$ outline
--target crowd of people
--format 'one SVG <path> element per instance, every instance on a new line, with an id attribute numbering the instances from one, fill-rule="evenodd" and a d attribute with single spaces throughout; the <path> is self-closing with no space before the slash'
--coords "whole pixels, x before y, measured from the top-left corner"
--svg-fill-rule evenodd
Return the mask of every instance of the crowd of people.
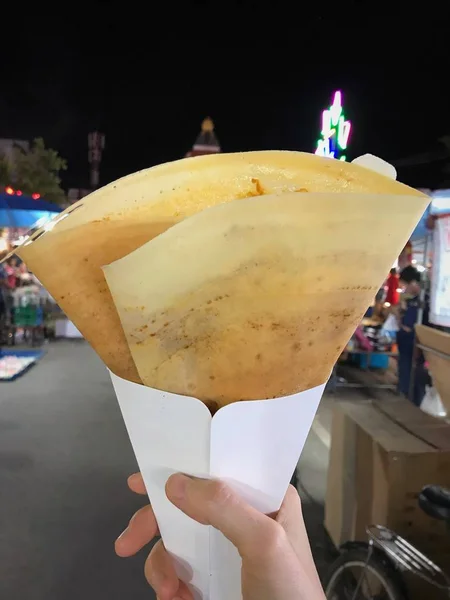
<path id="1" fill-rule="evenodd" d="M 34 275 L 27 268 L 25 264 L 15 257 L 11 257 L 4 263 L 0 265 L 0 344 L 14 344 L 20 335 L 24 340 L 33 344 L 40 342 L 47 333 L 45 321 L 45 308 L 50 298 Z"/>
<path id="2" fill-rule="evenodd" d="M 415 324 L 420 323 L 432 328 L 445 329 L 432 324 L 429 319 L 430 301 L 426 283 L 423 281 L 422 274 L 414 265 L 407 265 L 399 273 L 393 268 L 384 286 L 385 294 L 383 301 L 389 312 L 396 317 L 398 331 L 396 337 L 398 353 L 398 392 L 413 402 L 416 406 L 420 406 L 425 395 L 427 386 L 431 386 L 432 382 L 423 353 L 419 350 L 415 351 Z"/>

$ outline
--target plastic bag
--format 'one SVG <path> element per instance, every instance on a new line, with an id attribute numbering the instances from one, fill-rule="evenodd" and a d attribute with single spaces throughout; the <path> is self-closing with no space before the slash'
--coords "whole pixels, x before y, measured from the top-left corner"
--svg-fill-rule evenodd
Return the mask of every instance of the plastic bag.
<path id="1" fill-rule="evenodd" d="M 420 409 L 424 412 L 430 415 L 435 417 L 440 418 L 446 417 L 447 413 L 441 400 L 440 396 L 438 392 L 435 388 L 430 386 L 426 386 L 426 392 L 421 404 Z"/>
<path id="2" fill-rule="evenodd" d="M 380 332 L 389 334 L 397 332 L 399 329 L 398 325 L 397 320 L 394 314 L 390 313 L 392 314 L 389 314 L 384 323 Z"/>

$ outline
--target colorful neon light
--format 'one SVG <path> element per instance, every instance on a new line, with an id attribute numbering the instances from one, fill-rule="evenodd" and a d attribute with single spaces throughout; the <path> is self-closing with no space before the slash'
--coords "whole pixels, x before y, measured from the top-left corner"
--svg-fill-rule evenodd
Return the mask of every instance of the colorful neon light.
<path id="1" fill-rule="evenodd" d="M 345 120 L 342 105 L 342 93 L 339 91 L 335 91 L 332 105 L 322 113 L 322 122 L 321 139 L 318 140 L 315 154 L 326 157 L 339 159 L 345 161 L 347 156 L 340 153 L 347 149 L 351 128 L 351 122 Z"/>

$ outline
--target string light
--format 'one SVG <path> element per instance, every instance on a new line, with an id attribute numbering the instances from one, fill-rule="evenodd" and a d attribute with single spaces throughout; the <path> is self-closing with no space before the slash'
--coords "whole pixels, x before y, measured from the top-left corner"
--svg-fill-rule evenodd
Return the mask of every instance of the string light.
<path id="1" fill-rule="evenodd" d="M 19 196 L 19 197 L 23 195 L 23 192 L 20 190 L 15 190 L 10 186 L 6 186 L 5 189 L 5 193 L 9 195 L 14 195 Z M 34 193 L 30 195 L 33 200 L 37 200 L 41 198 L 41 195 L 38 193 Z"/>

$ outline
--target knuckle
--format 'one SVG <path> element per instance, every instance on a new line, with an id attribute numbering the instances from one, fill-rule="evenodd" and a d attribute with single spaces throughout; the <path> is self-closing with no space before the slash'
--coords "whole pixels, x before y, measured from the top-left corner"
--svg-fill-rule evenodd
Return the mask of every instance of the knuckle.
<path id="1" fill-rule="evenodd" d="M 145 562 L 144 569 L 145 578 L 151 587 L 158 591 L 155 586 L 156 580 L 157 582 L 157 577 L 155 568 L 154 563 L 154 554 L 153 557 L 151 552 Z"/>
<path id="2" fill-rule="evenodd" d="M 155 545 L 151 551 L 145 562 L 144 569 L 145 577 L 150 586 L 154 589 L 157 594 L 161 592 L 161 589 L 164 583 L 164 573 L 161 572 L 161 556 L 165 550 L 162 542 L 160 539 Z"/>
<path id="3" fill-rule="evenodd" d="M 287 492 L 286 497 L 287 502 L 289 507 L 293 507 L 297 510 L 302 514 L 302 502 L 299 494 L 296 488 L 291 485 L 290 485 Z"/>
<path id="4" fill-rule="evenodd" d="M 261 532 L 261 536 L 257 543 L 261 553 L 261 559 L 265 559 L 269 564 L 273 561 L 275 557 L 279 555 L 286 543 L 286 535 L 284 530 L 276 521 L 269 521 L 265 526 Z"/>
<path id="5" fill-rule="evenodd" d="M 267 523 L 264 534 L 265 542 L 267 549 L 271 552 L 275 552 L 279 550 L 285 543 L 286 539 L 286 534 L 283 528 L 280 524 L 275 521 L 271 521 Z"/>
<path id="6" fill-rule="evenodd" d="M 286 537 L 284 529 L 276 522 L 271 520 L 266 522 L 263 527 L 259 527 L 252 538 L 248 540 L 248 547 L 245 547 L 244 554 L 254 562 L 256 559 L 258 565 L 271 564 L 279 556 L 286 544 Z"/>
<path id="7" fill-rule="evenodd" d="M 209 483 L 208 498 L 209 502 L 218 505 L 222 506 L 227 504 L 230 500 L 232 496 L 232 491 L 224 482 L 220 481 L 211 481 Z"/>

